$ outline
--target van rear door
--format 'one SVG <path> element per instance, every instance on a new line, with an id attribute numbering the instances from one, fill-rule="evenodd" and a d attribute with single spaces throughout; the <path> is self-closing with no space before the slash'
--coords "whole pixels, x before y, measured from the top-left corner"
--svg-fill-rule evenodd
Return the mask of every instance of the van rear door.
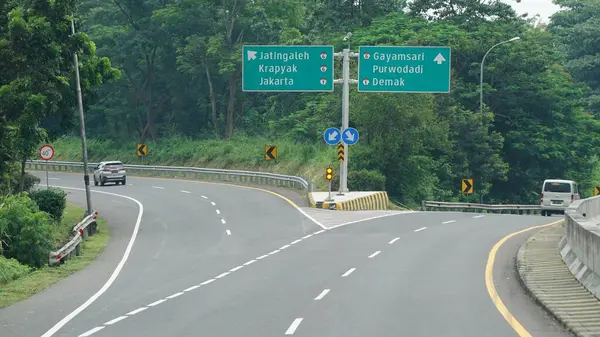
<path id="1" fill-rule="evenodd" d="M 571 201 L 572 190 L 570 182 L 547 181 L 544 185 L 543 192 L 543 205 L 547 206 L 566 207 L 570 205 Z"/>

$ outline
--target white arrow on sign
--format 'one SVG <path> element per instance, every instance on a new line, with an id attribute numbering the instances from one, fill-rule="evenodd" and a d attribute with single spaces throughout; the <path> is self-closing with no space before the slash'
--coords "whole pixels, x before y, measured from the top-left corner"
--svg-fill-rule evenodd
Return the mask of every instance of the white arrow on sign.
<path id="1" fill-rule="evenodd" d="M 335 141 L 338 134 L 338 132 L 336 131 L 334 131 L 328 135 L 328 140 L 331 141 Z"/>
<path id="2" fill-rule="evenodd" d="M 440 52 L 434 59 L 433 61 L 438 63 L 436 64 L 441 64 L 446 61 L 446 60 L 442 54 Z"/>
<path id="3" fill-rule="evenodd" d="M 345 132 L 345 133 L 347 140 L 350 140 L 348 141 L 353 142 L 354 140 L 354 134 L 352 132 L 348 131 Z"/>
<path id="4" fill-rule="evenodd" d="M 256 56 L 257 52 L 255 51 L 249 51 L 247 52 L 248 60 L 252 60 L 256 59 Z"/>

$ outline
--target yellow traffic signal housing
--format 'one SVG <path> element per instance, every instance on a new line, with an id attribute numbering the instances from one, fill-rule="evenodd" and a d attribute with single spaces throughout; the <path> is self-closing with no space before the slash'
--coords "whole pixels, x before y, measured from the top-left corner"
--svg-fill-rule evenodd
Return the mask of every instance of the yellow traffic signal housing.
<path id="1" fill-rule="evenodd" d="M 331 168 L 327 168 L 326 171 L 326 179 L 328 180 L 332 180 L 333 176 L 333 169 Z"/>

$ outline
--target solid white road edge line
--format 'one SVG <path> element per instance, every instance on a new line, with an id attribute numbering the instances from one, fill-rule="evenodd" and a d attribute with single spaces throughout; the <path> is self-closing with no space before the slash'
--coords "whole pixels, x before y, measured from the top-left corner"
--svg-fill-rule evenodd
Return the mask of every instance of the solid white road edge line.
<path id="1" fill-rule="evenodd" d="M 325 289 L 313 300 L 321 300 L 323 298 L 329 293 L 330 289 Z"/>
<path id="2" fill-rule="evenodd" d="M 60 329 L 99 298 L 103 294 L 104 294 L 114 282 L 120 273 L 124 265 L 128 259 L 136 239 L 141 222 L 144 209 L 143 204 L 137 200 L 128 196 L 108 192 L 92 190 L 92 192 L 121 197 L 135 202 L 139 208 L 138 214 L 131 238 L 121 260 L 105 284 L 91 297 L 85 302 L 57 323 L 42 335 L 41 337 L 48 337 L 52 336 Z M 53 186 L 58 188 L 85 191 L 85 189 L 71 187 Z"/>
<path id="3" fill-rule="evenodd" d="M 303 318 L 296 318 L 289 327 L 285 333 L 286 335 L 290 335 L 294 334 L 295 330 L 297 329 L 301 322 L 302 322 Z"/>
<path id="4" fill-rule="evenodd" d="M 230 269 L 230 272 L 234 272 L 238 270 L 243 268 L 245 266 L 241 265 L 239 266 L 238 266 L 234 268 Z"/>
<path id="5" fill-rule="evenodd" d="M 103 329 L 105 327 L 103 326 L 98 326 L 100 327 L 96 327 L 78 336 L 81 337 L 86 337 L 90 336 L 96 332 L 97 332 Z"/>

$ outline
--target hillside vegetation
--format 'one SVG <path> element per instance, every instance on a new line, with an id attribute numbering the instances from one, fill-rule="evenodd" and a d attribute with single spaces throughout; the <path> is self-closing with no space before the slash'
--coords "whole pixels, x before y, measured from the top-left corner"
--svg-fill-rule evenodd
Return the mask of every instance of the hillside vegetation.
<path id="1" fill-rule="evenodd" d="M 392 197 L 404 204 L 415 204 L 424 199 L 467 200 L 460 190 L 460 179 L 470 177 L 475 180 L 475 195 L 468 197 L 490 203 L 537 203 L 542 180 L 549 178 L 577 179 L 584 197 L 590 194 L 599 177 L 597 149 L 600 145 L 600 29 L 596 22 L 600 14 L 600 2 L 593 0 L 554 0 L 564 7 L 546 23 L 525 15 L 517 15 L 509 4 L 495 0 L 421 0 L 361 1 L 327 0 L 310 1 L 278 0 L 236 1 L 192 0 L 151 1 L 43 0 L 32 3 L 10 0 L 0 8 L 0 75 L 0 175 L 11 165 L 33 157 L 40 143 L 50 140 L 57 150 L 57 159 L 81 160 L 73 71 L 68 55 L 76 49 L 80 54 L 90 160 L 117 158 L 129 162 L 141 162 L 134 152 L 137 142 L 150 145 L 149 163 L 249 169 L 298 174 L 322 182 L 322 169 L 331 164 L 337 167 L 334 149 L 323 144 L 323 130 L 341 124 L 341 86 L 332 93 L 258 93 L 241 91 L 241 46 L 253 44 L 313 45 L 332 44 L 337 52 L 349 45 L 354 52 L 362 45 L 451 46 L 451 93 L 443 94 L 358 93 L 352 84 L 350 96 L 350 125 L 360 131 L 360 142 L 351 148 L 349 166 L 359 189 L 382 185 Z M 264 145 L 278 144 L 280 161 L 267 163 L 263 158 Z M 479 111 L 479 71 L 485 53 L 483 111 Z M 75 13 L 77 37 L 68 37 L 70 13 Z M 341 77 L 341 61 L 335 62 L 335 78 Z M 357 62 L 352 59 L 350 73 L 356 78 Z M 490 47 L 518 36 L 520 40 L 504 43 L 490 51 Z M 354 33 L 349 42 L 341 41 L 348 31 Z"/>

